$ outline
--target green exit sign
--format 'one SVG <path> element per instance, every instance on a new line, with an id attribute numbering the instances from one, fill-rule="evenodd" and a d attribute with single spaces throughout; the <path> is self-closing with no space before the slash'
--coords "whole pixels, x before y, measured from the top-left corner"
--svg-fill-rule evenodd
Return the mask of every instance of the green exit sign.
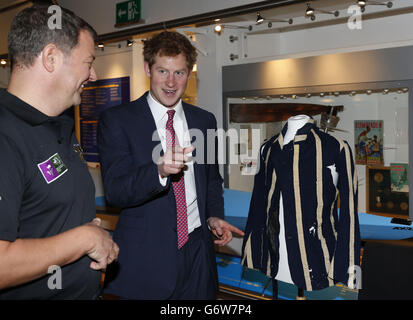
<path id="1" fill-rule="evenodd" d="M 116 26 L 135 23 L 137 22 L 141 22 L 141 0 L 130 0 L 125 2 L 117 3 L 116 6 Z"/>

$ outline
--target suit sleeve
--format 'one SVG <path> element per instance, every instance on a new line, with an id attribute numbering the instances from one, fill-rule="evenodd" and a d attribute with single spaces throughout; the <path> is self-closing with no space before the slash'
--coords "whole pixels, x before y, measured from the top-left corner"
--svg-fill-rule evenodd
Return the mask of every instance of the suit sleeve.
<path id="1" fill-rule="evenodd" d="M 145 164 L 137 166 L 134 162 L 130 147 L 128 143 L 129 139 L 128 135 L 123 129 L 120 120 L 113 113 L 107 112 L 103 112 L 98 125 L 98 144 L 101 167 L 106 200 L 112 205 L 121 208 L 136 206 L 140 205 L 152 199 L 162 192 L 169 188 L 169 178 L 166 185 L 162 186 L 159 180 L 158 169 L 156 164 L 151 161 Z"/>
<path id="2" fill-rule="evenodd" d="M 351 150 L 347 142 L 341 142 L 340 151 L 338 159 L 336 163 L 337 170 L 339 177 L 337 186 L 339 191 L 340 199 L 340 208 L 338 221 L 336 225 L 337 238 L 336 245 L 329 275 L 334 281 L 344 283 L 350 288 L 354 288 L 354 283 L 360 264 L 360 235 L 357 204 L 358 199 L 357 180 L 356 168 L 353 160 Z"/>
<path id="3" fill-rule="evenodd" d="M 208 163 L 207 157 L 205 157 L 207 164 L 207 189 L 206 212 L 206 219 L 212 217 L 216 217 L 224 219 L 224 209 L 223 186 L 223 180 L 219 172 L 218 155 L 218 146 L 217 139 L 215 139 L 214 146 L 214 151 L 213 163 Z M 217 125 L 215 117 L 211 113 L 211 124 L 209 125 L 209 129 L 213 129 L 215 133 L 217 130 Z M 204 145 L 207 146 L 207 143 Z"/>

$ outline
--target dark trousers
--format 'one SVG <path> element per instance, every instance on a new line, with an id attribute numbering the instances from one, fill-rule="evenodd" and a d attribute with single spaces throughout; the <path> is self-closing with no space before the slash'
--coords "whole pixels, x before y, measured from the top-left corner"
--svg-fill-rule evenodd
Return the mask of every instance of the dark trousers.
<path id="1" fill-rule="evenodd" d="M 202 233 L 201 226 L 190 233 L 188 241 L 178 252 L 178 257 L 177 261 L 178 267 L 178 273 L 174 289 L 171 295 L 168 299 L 173 300 L 216 300 L 216 280 L 211 270 L 213 266 L 210 265 L 210 261 L 207 257 L 208 253 L 204 241 L 202 241 Z M 108 294 L 104 294 L 104 300 L 128 300 L 128 298 Z"/>
<path id="2" fill-rule="evenodd" d="M 179 250 L 178 257 L 178 274 L 175 288 L 170 298 L 172 300 L 212 300 L 216 299 L 216 294 L 215 279 L 211 272 L 211 268 L 207 255 L 207 249 L 202 238 L 201 226 L 189 234 L 189 241 Z"/>

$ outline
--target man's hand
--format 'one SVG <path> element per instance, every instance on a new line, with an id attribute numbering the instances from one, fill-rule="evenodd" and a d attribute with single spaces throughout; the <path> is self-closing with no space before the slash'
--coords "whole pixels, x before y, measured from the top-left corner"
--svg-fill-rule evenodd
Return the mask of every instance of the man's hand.
<path id="1" fill-rule="evenodd" d="M 244 236 L 244 232 L 239 229 L 238 228 L 219 218 L 216 217 L 212 217 L 208 219 L 208 224 L 212 233 L 219 239 L 214 241 L 214 243 L 220 246 L 224 246 L 232 240 L 232 232 L 233 232 L 241 236 Z"/>
<path id="2" fill-rule="evenodd" d="M 119 247 L 112 239 L 109 233 L 101 227 L 100 228 L 101 221 L 99 218 L 95 218 L 92 222 L 87 224 L 86 226 L 89 227 L 92 232 L 94 241 L 92 241 L 92 248 L 86 253 L 90 258 L 95 260 L 91 262 L 90 267 L 95 270 L 105 270 L 107 265 L 111 263 L 117 259 L 119 251 Z"/>
<path id="3" fill-rule="evenodd" d="M 185 162 L 189 161 L 189 157 L 185 154 L 191 153 L 194 149 L 193 145 L 188 147 L 183 148 L 178 145 L 175 146 L 167 149 L 167 150 L 163 157 L 160 158 L 158 162 L 158 171 L 161 177 L 163 178 L 167 177 L 172 174 L 176 174 L 180 173 L 185 166 Z"/>

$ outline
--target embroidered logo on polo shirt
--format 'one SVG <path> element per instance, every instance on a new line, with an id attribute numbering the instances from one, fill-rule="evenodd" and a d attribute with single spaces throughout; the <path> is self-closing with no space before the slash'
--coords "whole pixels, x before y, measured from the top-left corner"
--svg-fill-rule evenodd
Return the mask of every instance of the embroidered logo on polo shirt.
<path id="1" fill-rule="evenodd" d="M 59 178 L 65 173 L 69 170 L 67 168 L 66 166 L 63 162 L 60 156 L 56 153 L 44 162 L 38 164 L 38 168 L 39 168 L 46 182 L 49 184 Z"/>

